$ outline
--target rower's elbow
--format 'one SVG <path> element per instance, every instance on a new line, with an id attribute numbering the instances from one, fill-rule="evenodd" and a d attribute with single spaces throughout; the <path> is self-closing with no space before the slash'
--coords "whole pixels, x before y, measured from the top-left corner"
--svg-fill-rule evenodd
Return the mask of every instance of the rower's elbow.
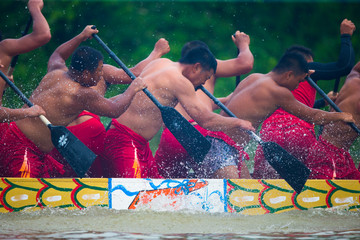
<path id="1" fill-rule="evenodd" d="M 245 72 L 249 72 L 253 70 L 254 63 L 254 59 L 253 57 L 251 58 L 247 61 L 246 62 L 244 65 L 244 70 Z"/>
<path id="2" fill-rule="evenodd" d="M 50 41 L 52 36 L 51 35 L 50 30 L 43 30 L 45 31 L 37 32 L 33 32 L 32 38 L 34 42 L 35 42 L 38 47 L 40 47 L 46 44 Z"/>
<path id="3" fill-rule="evenodd" d="M 45 32 L 40 35 L 39 34 L 38 41 L 40 45 L 41 43 L 41 46 L 46 44 L 50 41 L 52 36 L 51 35 L 50 31 L 47 31 Z"/>
<path id="4" fill-rule="evenodd" d="M 248 73 L 253 70 L 254 63 L 254 59 L 252 56 L 250 57 L 244 61 L 244 59 L 239 60 L 238 64 L 239 68 L 238 68 L 240 72 L 237 73 L 237 75 L 245 74 Z"/>

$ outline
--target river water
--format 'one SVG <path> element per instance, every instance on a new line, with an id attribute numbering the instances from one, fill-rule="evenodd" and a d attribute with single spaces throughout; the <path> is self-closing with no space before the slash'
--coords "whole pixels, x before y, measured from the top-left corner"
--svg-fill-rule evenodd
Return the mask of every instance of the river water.
<path id="1" fill-rule="evenodd" d="M 235 213 L 210 213 L 176 212 L 158 212 L 147 210 L 117 210 L 98 207 L 91 207 L 84 210 L 46 209 L 39 211 L 28 211 L 0 214 L 0 239 L 360 239 L 360 211 L 352 212 L 342 209 L 316 209 L 305 211 L 294 211 L 278 214 L 271 214 L 255 216 L 243 215 Z"/>

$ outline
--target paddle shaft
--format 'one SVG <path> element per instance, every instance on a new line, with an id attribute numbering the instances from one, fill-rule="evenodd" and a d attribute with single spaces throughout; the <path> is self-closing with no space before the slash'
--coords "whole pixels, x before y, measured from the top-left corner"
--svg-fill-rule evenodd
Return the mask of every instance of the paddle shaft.
<path id="1" fill-rule="evenodd" d="M 325 99 L 334 110 L 338 112 L 342 112 L 340 108 L 334 103 L 320 87 L 308 76 L 307 79 L 308 83 L 313 87 L 314 87 L 319 94 Z M 359 135 L 360 133 L 360 131 L 354 123 L 348 123 Z"/>
<path id="2" fill-rule="evenodd" d="M 18 59 L 19 55 L 17 55 L 13 57 L 7 72 L 8 77 L 9 76 L 11 76 L 13 72 Z M 22 31 L 22 36 L 25 36 L 28 32 L 32 23 L 32 18 L 31 15 L 28 21 L 24 31 Z"/>
<path id="3" fill-rule="evenodd" d="M 207 96 L 213 100 L 215 104 L 219 106 L 225 113 L 232 117 L 236 118 L 238 117 L 234 114 L 222 103 L 208 91 L 204 86 L 200 85 L 200 86 L 196 88 L 198 88 L 202 90 Z M 246 132 L 252 136 L 255 140 L 261 144 L 262 143 L 263 143 L 262 139 L 253 132 L 249 130 L 245 130 Z"/>
<path id="4" fill-rule="evenodd" d="M 9 80 L 7 76 L 1 71 L 0 72 L 1 77 L 6 81 L 6 82 L 15 92 L 26 104 L 30 107 L 34 106 L 32 102 L 21 92 L 11 80 Z M 48 127 L 51 123 L 50 122 L 45 116 L 41 115 L 40 114 L 40 118 Z"/>
<path id="5" fill-rule="evenodd" d="M 96 34 L 93 34 L 93 36 L 105 50 L 116 63 L 120 65 L 120 66 L 131 79 L 134 80 L 136 77 L 126 66 L 114 53 Z M 153 102 L 158 108 L 160 108 L 164 106 L 151 94 L 149 90 L 145 88 L 143 91 Z"/>

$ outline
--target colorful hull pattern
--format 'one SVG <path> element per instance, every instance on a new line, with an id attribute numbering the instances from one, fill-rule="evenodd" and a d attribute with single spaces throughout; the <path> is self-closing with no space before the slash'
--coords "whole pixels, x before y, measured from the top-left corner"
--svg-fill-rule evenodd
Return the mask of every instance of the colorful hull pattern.
<path id="1" fill-rule="evenodd" d="M 1 178 L 0 185 L 0 212 L 34 211 L 49 207 L 72 209 L 82 209 L 92 206 L 99 206 L 112 209 L 123 210 L 128 209 L 161 211 L 222 212 L 234 212 L 246 215 L 256 215 L 287 212 L 293 210 L 306 210 L 312 208 L 342 208 L 351 211 L 360 211 L 360 180 L 308 180 L 302 192 L 298 195 L 284 180 L 228 179 L 148 179 L 104 178 L 63 179 L 35 178 Z"/>

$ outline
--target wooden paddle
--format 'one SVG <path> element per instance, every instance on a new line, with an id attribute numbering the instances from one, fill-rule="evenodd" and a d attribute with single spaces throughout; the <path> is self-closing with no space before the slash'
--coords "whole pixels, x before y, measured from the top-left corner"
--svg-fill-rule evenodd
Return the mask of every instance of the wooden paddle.
<path id="1" fill-rule="evenodd" d="M 312 80 L 310 76 L 309 75 L 306 79 L 311 86 L 316 89 L 316 90 L 329 104 L 334 110 L 338 112 L 342 112 L 340 108 L 334 103 L 320 87 Z M 353 129 L 354 130 L 359 134 L 360 134 L 360 131 L 358 127 L 353 123 L 348 123 Z"/>
<path id="2" fill-rule="evenodd" d="M 10 76 L 12 75 L 16 64 L 18 59 L 19 55 L 17 55 L 13 57 L 7 72 L 7 75 Z M 24 30 L 23 32 L 22 30 L 22 36 L 25 36 L 28 32 L 32 23 L 32 18 L 30 15 L 30 17 Z"/>
<path id="3" fill-rule="evenodd" d="M 208 152 L 211 146 L 210 142 L 181 115 L 178 111 L 171 107 L 164 106 L 150 93 L 148 89 L 143 89 L 143 91 L 159 109 L 161 113 L 164 124 L 184 148 L 188 153 L 197 163 L 201 163 Z M 98 36 L 97 34 L 93 34 L 93 36 L 98 42 L 106 51 L 110 56 L 126 73 L 133 81 L 136 77 L 125 65 Z M 92 29 L 95 29 L 94 25 Z"/>
<path id="4" fill-rule="evenodd" d="M 83 177 L 90 167 L 97 156 L 64 126 L 53 126 L 45 116 L 41 115 L 40 118 L 47 126 L 50 129 L 52 142 L 55 147 L 67 161 L 79 177 Z M 33 107 L 33 103 L 28 100 L 24 94 L 18 89 L 12 81 L 8 79 L 6 75 L 0 70 L 0 75 L 15 92 L 29 107 Z"/>
<path id="5" fill-rule="evenodd" d="M 269 163 L 289 185 L 299 194 L 302 190 L 310 174 L 310 170 L 300 161 L 290 154 L 278 144 L 273 142 L 265 142 L 258 136 L 254 132 L 247 130 L 247 133 L 250 135 L 262 146 L 264 153 L 266 159 Z M 199 88 L 219 106 L 226 113 L 230 116 L 237 118 L 230 110 L 208 91 L 205 87 L 199 85 L 198 89 Z"/>

